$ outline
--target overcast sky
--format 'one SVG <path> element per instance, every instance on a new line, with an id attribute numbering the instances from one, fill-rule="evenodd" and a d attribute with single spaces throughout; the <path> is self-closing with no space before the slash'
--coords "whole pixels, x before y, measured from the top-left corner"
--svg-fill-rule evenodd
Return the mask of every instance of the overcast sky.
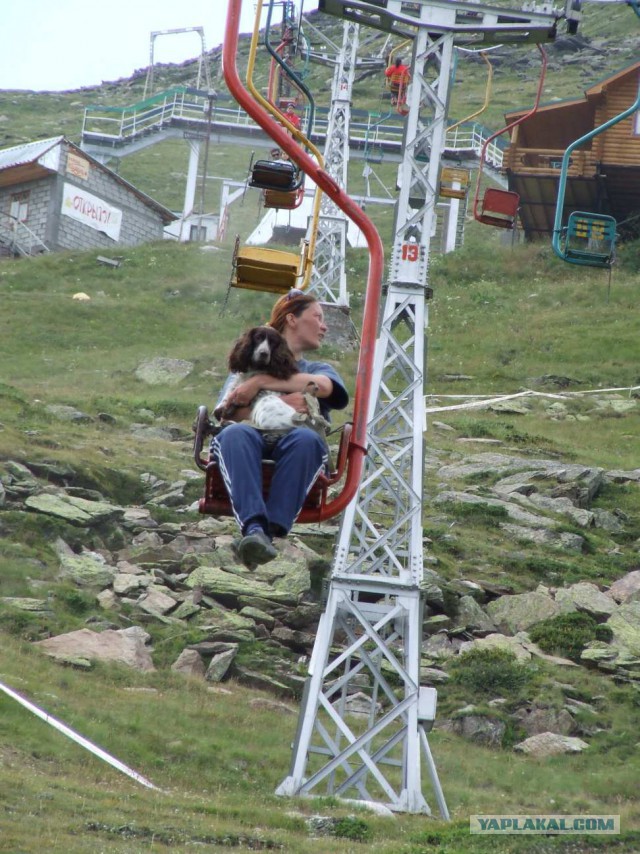
<path id="1" fill-rule="evenodd" d="M 92 86 L 130 76 L 134 71 L 148 66 L 150 54 L 150 34 L 154 31 L 191 27 L 203 27 L 207 51 L 222 43 L 226 19 L 227 0 L 110 0 L 104 3 L 88 3 L 84 0 L 0 0 L 0 89 L 64 90 Z M 199 55 L 201 42 L 196 32 L 160 36 L 154 40 L 154 56 L 156 63 L 181 62 Z M 242 0 L 241 32 L 251 33 L 255 17 L 254 0 Z M 318 5 L 307 0 L 304 7 L 305 12 Z M 278 10 L 276 19 L 279 23 L 281 14 Z"/>

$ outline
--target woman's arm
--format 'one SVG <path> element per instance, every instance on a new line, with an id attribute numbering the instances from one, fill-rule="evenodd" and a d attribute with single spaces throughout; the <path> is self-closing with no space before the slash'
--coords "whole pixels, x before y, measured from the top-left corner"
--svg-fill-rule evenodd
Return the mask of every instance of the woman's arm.
<path id="1" fill-rule="evenodd" d="M 331 379 L 323 374 L 298 373 L 286 380 L 274 378 L 267 374 L 256 374 L 250 377 L 237 386 L 232 392 L 229 399 L 233 404 L 241 407 L 249 405 L 258 393 L 263 390 L 268 390 L 288 394 L 307 391 L 310 382 L 318 388 L 315 393 L 318 398 L 328 398 L 333 392 L 333 383 Z"/>

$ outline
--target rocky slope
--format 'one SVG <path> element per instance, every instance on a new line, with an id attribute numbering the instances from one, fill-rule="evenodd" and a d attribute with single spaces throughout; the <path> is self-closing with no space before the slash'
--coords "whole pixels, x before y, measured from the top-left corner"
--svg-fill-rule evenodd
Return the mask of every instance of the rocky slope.
<path id="1" fill-rule="evenodd" d="M 277 542 L 281 557 L 251 573 L 235 559 L 233 520 L 198 516 L 194 498 L 202 488 L 202 474 L 186 467 L 175 482 L 162 482 L 149 472 L 140 478 L 141 502 L 125 507 L 86 485 L 86 477 L 79 467 L 8 460 L 0 463 L 0 526 L 5 537 L 16 536 L 25 521 L 41 520 L 47 558 L 38 566 L 29 565 L 28 595 L 0 597 L 0 618 L 58 660 L 87 668 L 95 659 L 120 661 L 143 671 L 166 667 L 217 683 L 231 677 L 282 696 L 299 697 L 322 608 L 323 579 L 328 578 L 335 526 L 299 526 L 289 540 Z M 596 668 L 618 683 L 640 686 L 640 546 L 634 519 L 617 507 L 617 496 L 640 489 L 640 470 L 611 471 L 502 447 L 486 449 L 487 441 L 460 438 L 454 450 L 430 449 L 427 461 L 430 489 L 423 588 L 426 604 L 422 653 L 423 681 L 446 690 L 457 662 L 475 650 L 505 650 L 515 662 L 540 661 L 561 672 L 564 668 Z M 557 690 L 563 702 L 541 703 L 534 693 L 514 704 L 494 696 L 496 715 L 471 703 L 437 723 L 482 743 L 501 744 L 509 721 L 531 737 L 550 732 L 559 738 L 530 747 L 543 752 L 582 749 L 571 738 L 589 735 L 589 726 L 577 724 L 575 710 L 586 711 L 570 686 Z M 583 615 L 581 642 L 569 656 L 546 642 L 540 627 L 562 627 L 566 615 Z M 487 526 L 477 542 L 476 572 L 467 563 L 446 561 L 468 525 L 478 524 Z M 166 442 L 182 443 L 187 461 L 191 450 L 185 428 L 161 423 L 139 426 Z M 602 399 L 635 419 L 636 399 L 602 395 Z M 535 564 L 539 575 L 510 575 L 503 567 Z M 564 414 L 554 402 L 553 417 L 573 417 L 566 404 Z M 498 558 L 482 551 L 491 542 L 498 547 Z M 81 607 L 69 613 L 73 590 Z M 445 423 L 435 421 L 435 431 L 451 432 Z"/>

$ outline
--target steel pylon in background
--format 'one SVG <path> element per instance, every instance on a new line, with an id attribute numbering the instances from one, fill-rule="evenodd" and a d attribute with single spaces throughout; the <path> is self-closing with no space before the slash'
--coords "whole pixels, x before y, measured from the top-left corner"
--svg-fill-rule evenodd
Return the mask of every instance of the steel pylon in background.
<path id="1" fill-rule="evenodd" d="M 349 129 L 351 110 L 351 99 L 358 47 L 359 25 L 345 21 L 343 31 L 343 44 L 335 59 L 332 93 L 324 155 L 326 170 L 341 188 L 346 189 L 349 154 Z M 344 306 L 349 305 L 345 266 L 347 234 L 347 223 L 346 216 L 327 194 L 323 194 L 317 232 L 314 265 L 309 289 L 323 302 Z"/>
<path id="2" fill-rule="evenodd" d="M 320 10 L 413 39 L 412 80 L 406 94 L 406 123 L 386 299 L 375 356 L 374 387 L 368 422 L 368 455 L 359 492 L 344 513 L 325 609 L 318 628 L 294 746 L 290 773 L 276 791 L 283 795 L 330 795 L 371 802 L 393 811 L 432 812 L 423 794 L 422 769 L 426 767 L 441 816 L 449 817 L 427 736 L 436 715 L 436 689 L 420 685 L 423 559 L 422 507 L 423 501 L 425 343 L 428 324 L 429 258 L 445 133 L 454 43 L 468 44 L 472 40 L 490 43 L 512 39 L 532 42 L 552 39 L 557 15 L 514 12 L 498 18 L 494 9 L 446 0 L 386 0 L 384 7 L 372 0 L 320 0 Z"/>

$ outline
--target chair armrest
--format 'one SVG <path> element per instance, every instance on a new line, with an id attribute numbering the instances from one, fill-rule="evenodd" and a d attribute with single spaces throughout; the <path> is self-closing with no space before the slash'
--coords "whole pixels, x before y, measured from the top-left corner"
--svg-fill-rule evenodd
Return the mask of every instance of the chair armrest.
<path id="1" fill-rule="evenodd" d="M 214 426 L 209 419 L 207 406 L 201 405 L 198 409 L 195 421 L 192 428 L 194 433 L 194 444 L 193 449 L 194 457 L 194 461 L 197 467 L 205 472 L 209 461 L 208 456 L 204 457 L 202 455 L 203 444 L 206 437 L 212 435 Z"/>

